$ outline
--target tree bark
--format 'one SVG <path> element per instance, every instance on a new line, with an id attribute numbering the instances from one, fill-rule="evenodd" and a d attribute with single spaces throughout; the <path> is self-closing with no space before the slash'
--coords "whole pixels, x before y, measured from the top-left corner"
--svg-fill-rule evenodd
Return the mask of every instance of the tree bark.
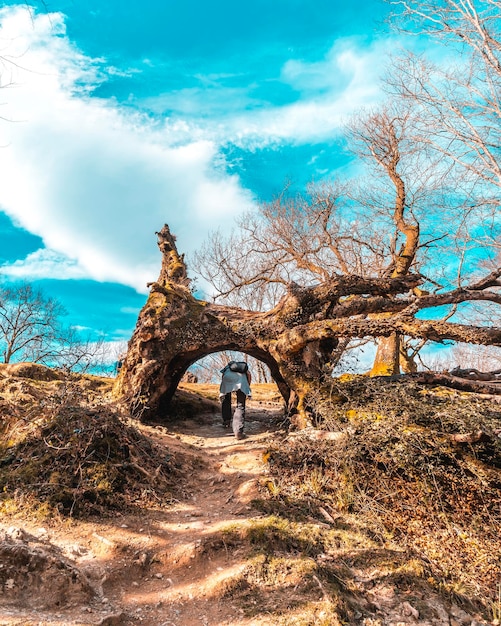
<path id="1" fill-rule="evenodd" d="M 394 376 L 400 374 L 401 335 L 395 332 L 387 337 L 380 338 L 378 341 L 376 355 L 371 369 L 369 373 L 370 376 Z"/>
<path id="2" fill-rule="evenodd" d="M 304 426 L 308 423 L 312 401 L 322 390 L 322 382 L 330 375 L 329 360 L 341 337 L 391 337 L 399 334 L 439 341 L 446 339 L 475 343 L 501 345 L 501 329 L 477 327 L 415 319 L 408 311 L 417 304 L 412 296 L 391 297 L 395 294 L 407 293 L 422 280 L 412 275 L 391 279 L 369 280 L 354 276 L 334 278 L 319 285 L 307 288 L 292 284 L 287 294 L 275 308 L 264 313 L 209 303 L 195 298 L 191 292 L 183 258 L 177 252 L 175 241 L 166 225 L 158 235 L 158 244 L 162 254 L 162 267 L 158 281 L 150 284 L 150 294 L 140 314 L 115 386 L 115 392 L 137 418 L 167 417 L 170 402 L 182 377 L 190 365 L 208 354 L 226 350 L 242 351 L 266 364 L 298 426 Z M 375 310 L 393 314 L 382 316 L 366 315 Z"/>

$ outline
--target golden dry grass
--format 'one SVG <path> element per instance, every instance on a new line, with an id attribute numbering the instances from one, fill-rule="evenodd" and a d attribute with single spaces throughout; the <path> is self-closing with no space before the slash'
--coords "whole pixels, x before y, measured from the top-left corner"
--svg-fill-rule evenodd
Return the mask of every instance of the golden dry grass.
<path id="1" fill-rule="evenodd" d="M 422 572 L 436 589 L 462 601 L 482 604 L 486 612 L 496 601 L 500 582 L 501 562 L 501 539 L 498 531 L 501 521 L 501 441 L 499 437 L 501 422 L 501 407 L 488 399 L 436 390 L 432 393 L 416 385 L 359 379 L 335 384 L 346 402 L 332 406 L 324 427 L 341 431 L 346 435 L 331 441 L 297 436 L 280 445 L 270 448 L 266 454 L 270 476 L 266 485 L 269 500 L 300 520 L 312 515 L 319 519 L 353 513 L 364 521 L 371 533 L 382 541 L 391 541 L 412 553 L 421 563 Z M 469 442 L 469 433 L 484 433 L 478 441 Z"/>
<path id="2" fill-rule="evenodd" d="M 281 402 L 281 396 L 275 383 L 256 383 L 252 385 L 252 401 L 259 402 Z M 179 386 L 179 390 L 187 391 L 194 394 L 199 395 L 212 400 L 219 401 L 219 384 L 197 383 L 186 383 L 182 382 Z"/>

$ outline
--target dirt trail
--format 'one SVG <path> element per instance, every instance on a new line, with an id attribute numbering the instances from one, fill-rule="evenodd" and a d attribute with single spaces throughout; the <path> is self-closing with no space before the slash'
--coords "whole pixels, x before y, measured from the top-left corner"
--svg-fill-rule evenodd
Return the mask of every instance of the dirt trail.
<path id="1" fill-rule="evenodd" d="M 247 438 L 238 442 L 230 431 L 223 429 L 219 415 L 203 415 L 177 422 L 167 428 L 142 426 L 142 430 L 173 455 L 177 451 L 189 456 L 194 470 L 183 485 L 184 497 L 167 509 L 145 511 L 139 516 L 133 515 L 104 520 L 100 523 L 63 522 L 44 527 L 31 523 L 16 527 L 3 527 L 6 536 L 34 548 L 55 549 L 62 558 L 68 559 L 83 573 L 97 592 L 87 603 L 68 609 L 57 610 L 58 600 L 54 597 L 51 607 L 35 611 L 33 602 L 26 610 L 12 606 L 0 610 L 0 625 L 84 625 L 143 624 L 149 626 L 174 626 L 267 624 L 266 620 L 247 620 L 230 599 L 222 599 L 226 581 L 237 576 L 245 563 L 239 550 L 225 548 L 223 529 L 231 525 L 247 524 L 261 515 L 250 505 L 257 492 L 258 480 L 265 470 L 262 455 L 273 435 L 273 423 L 280 411 L 277 404 L 248 409 L 246 425 Z"/>
<path id="2" fill-rule="evenodd" d="M 255 582 L 250 564 L 254 546 L 242 530 L 270 532 L 269 518 L 252 505 L 267 470 L 262 454 L 280 434 L 276 431 L 281 412 L 280 403 L 252 401 L 247 413 L 247 439 L 238 442 L 228 430 L 223 429 L 218 412 L 202 414 L 164 426 L 136 425 L 169 455 L 182 462 L 182 476 L 175 490 L 176 498 L 169 506 L 144 508 L 139 513 L 89 521 L 61 519 L 40 523 L 26 517 L 0 522 L 0 549 L 8 545 L 10 557 L 18 553 L 18 561 L 7 563 L 0 552 L 0 626 L 262 626 L 307 625 L 338 626 L 339 599 L 344 593 L 353 605 L 347 623 L 368 626 L 487 626 L 487 622 L 440 598 L 421 575 L 414 576 L 409 568 L 414 561 L 400 548 L 368 538 L 347 515 L 326 523 L 313 519 L 305 524 L 313 534 L 328 530 L 336 541 L 327 552 L 304 558 L 292 548 L 287 561 L 279 551 L 273 555 L 276 571 L 261 569 L 261 579 Z M 338 595 L 324 586 L 317 573 L 334 562 L 339 564 Z M 275 576 L 269 585 L 268 574 Z"/>
<path id="3" fill-rule="evenodd" d="M 218 546 L 221 542 L 221 530 L 231 525 L 244 524 L 260 514 L 252 508 L 250 501 L 257 496 L 257 482 L 264 470 L 262 455 L 272 434 L 271 422 L 272 412 L 249 409 L 246 427 L 248 439 L 237 441 L 231 432 L 223 429 L 218 416 L 203 416 L 175 424 L 176 438 L 186 453 L 186 443 L 202 465 L 188 483 L 189 492 L 187 500 L 176 505 L 168 512 L 151 521 L 149 536 L 155 536 L 156 556 L 161 562 L 152 566 L 154 571 L 148 585 L 125 590 L 121 605 L 141 604 L 148 597 L 154 598 L 156 614 L 153 618 L 151 605 L 147 607 L 152 624 L 157 624 L 160 616 L 179 626 L 191 624 L 243 624 L 241 612 L 228 601 L 221 602 L 220 593 L 225 580 L 234 577 L 244 565 L 237 550 L 216 550 L 212 554 L 205 552 L 212 539 Z M 160 436 L 168 448 L 173 449 L 172 434 L 165 434 Z"/>

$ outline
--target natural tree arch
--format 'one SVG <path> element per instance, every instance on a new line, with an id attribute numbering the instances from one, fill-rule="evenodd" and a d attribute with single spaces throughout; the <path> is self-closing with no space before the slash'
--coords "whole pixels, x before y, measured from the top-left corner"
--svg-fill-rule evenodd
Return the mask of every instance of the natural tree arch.
<path id="1" fill-rule="evenodd" d="M 266 363 L 286 403 L 291 402 L 291 389 L 282 376 L 279 365 L 265 342 L 261 342 L 252 332 L 253 312 L 238 308 L 215 305 L 196 299 L 190 290 L 183 258 L 177 251 L 174 238 L 166 225 L 158 235 L 158 245 L 162 254 L 162 266 L 158 281 L 149 285 L 151 289 L 148 300 L 141 313 L 117 382 L 117 392 L 124 397 L 135 414 L 145 416 L 165 413 L 183 375 L 192 364 L 211 353 L 227 350 L 238 350 Z"/>
<path id="2" fill-rule="evenodd" d="M 190 290 L 184 261 L 177 251 L 174 238 L 165 225 L 158 235 L 158 244 L 162 254 L 162 267 L 158 281 L 151 284 L 150 295 L 139 316 L 116 386 L 116 392 L 126 403 L 134 415 L 144 417 L 165 415 L 178 384 L 188 367 L 205 355 L 224 350 L 237 350 L 259 359 L 267 365 L 290 409 L 295 409 L 298 425 L 306 425 L 310 399 L 321 390 L 326 377 L 330 375 L 329 360 L 341 337 L 386 337 L 396 332 L 412 337 L 438 341 L 449 339 L 462 342 L 501 346 L 501 328 L 464 325 L 448 322 L 418 319 L 414 316 L 424 308 L 475 300 L 485 300 L 501 304 L 501 267 L 475 284 L 440 295 L 417 296 L 415 288 L 424 280 L 418 275 L 408 274 L 402 277 L 373 279 L 351 276 L 335 277 L 313 287 L 301 287 L 291 282 L 286 294 L 272 310 L 259 312 L 205 302 L 194 297 Z M 373 313 L 387 313 L 387 316 L 374 316 Z"/>

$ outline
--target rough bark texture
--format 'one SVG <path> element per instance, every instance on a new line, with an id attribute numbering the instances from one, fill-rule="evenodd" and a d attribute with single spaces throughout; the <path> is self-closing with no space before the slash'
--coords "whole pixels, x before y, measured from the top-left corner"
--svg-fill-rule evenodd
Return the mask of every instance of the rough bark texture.
<path id="1" fill-rule="evenodd" d="M 501 328 L 480 328 L 448 323 L 417 320 L 408 311 L 420 308 L 410 291 L 420 283 L 420 277 L 412 275 L 396 278 L 371 280 L 353 276 L 337 277 L 310 288 L 291 284 L 288 293 L 272 311 L 254 312 L 210 303 L 196 299 L 191 292 L 183 258 L 177 252 L 175 239 L 165 225 L 158 235 L 158 243 L 162 256 L 162 266 L 158 281 L 151 284 L 149 297 L 141 312 L 116 384 L 115 390 L 135 416 L 142 418 L 167 416 L 169 404 L 181 379 L 189 366 L 206 355 L 225 350 L 237 350 L 248 354 L 267 364 L 286 403 L 296 415 L 297 424 L 302 427 L 307 421 L 309 399 L 320 390 L 322 379 L 329 371 L 328 363 L 340 337 L 388 337 L 395 333 L 439 341 L 444 339 L 501 345 Z M 381 311 L 394 313 L 389 316 L 369 315 Z M 435 296 L 434 305 L 440 304 L 440 296 Z M 457 295 L 458 300 L 465 296 L 462 289 Z M 410 295 L 393 298 L 396 293 Z"/>
<path id="2" fill-rule="evenodd" d="M 401 338 L 400 333 L 393 333 L 387 337 L 379 338 L 378 343 L 377 350 L 373 365 L 370 372 L 370 376 L 394 376 L 400 373 Z"/>
<path id="3" fill-rule="evenodd" d="M 291 399 L 291 385 L 284 380 L 278 360 L 274 354 L 269 333 L 263 331 L 267 324 L 262 315 L 236 308 L 216 305 L 196 299 L 190 290 L 183 259 L 177 252 L 175 239 L 165 225 L 158 235 L 158 244 L 162 254 L 162 266 L 158 281 L 149 285 L 151 289 L 148 299 L 141 312 L 116 384 L 116 391 L 127 403 L 133 414 L 139 417 L 163 416 L 167 414 L 170 401 L 182 377 L 190 365 L 206 355 L 223 350 L 240 350 L 266 363 L 284 398 L 288 403 Z M 256 318 L 262 322 L 256 327 Z"/>

